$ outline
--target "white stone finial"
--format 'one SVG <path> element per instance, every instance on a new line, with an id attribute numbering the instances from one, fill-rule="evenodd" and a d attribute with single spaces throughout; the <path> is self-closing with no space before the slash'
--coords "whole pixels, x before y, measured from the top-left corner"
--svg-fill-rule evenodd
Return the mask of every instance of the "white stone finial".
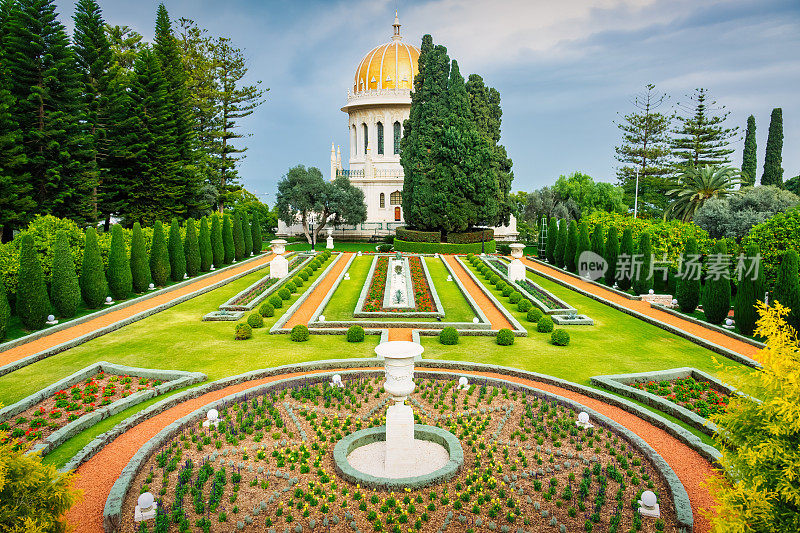
<path id="1" fill-rule="evenodd" d="M 642 493 L 641 498 L 638 502 L 640 506 L 638 510 L 641 515 L 649 517 L 658 518 L 660 517 L 660 509 L 657 500 L 657 496 L 651 491 L 647 490 Z"/>
<path id="2" fill-rule="evenodd" d="M 588 429 L 594 427 L 590 422 L 590 417 L 585 411 L 581 411 L 578 415 L 578 418 L 575 425 L 584 429 Z"/>
<path id="3" fill-rule="evenodd" d="M 137 504 L 134 511 L 134 522 L 141 522 L 146 520 L 155 519 L 157 504 L 153 496 L 150 492 L 144 492 L 138 497 Z"/>
<path id="4" fill-rule="evenodd" d="M 461 389 L 467 389 L 469 388 L 468 379 L 463 376 L 459 378 L 458 384 L 458 388 Z"/>
<path id="5" fill-rule="evenodd" d="M 402 38 L 400 31 L 401 24 L 399 23 L 399 19 L 397 10 L 396 9 L 395 15 L 395 19 L 393 25 L 393 34 L 392 39 L 395 40 L 401 40 Z"/>

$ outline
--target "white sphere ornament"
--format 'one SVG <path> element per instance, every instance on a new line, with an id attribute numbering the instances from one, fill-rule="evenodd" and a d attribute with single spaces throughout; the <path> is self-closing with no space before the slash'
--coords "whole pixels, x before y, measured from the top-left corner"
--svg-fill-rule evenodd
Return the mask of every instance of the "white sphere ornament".
<path id="1" fill-rule="evenodd" d="M 479 323 L 479 319 L 478 317 L 474 317 L 472 322 L 475 324 L 478 324 Z"/>
<path id="2" fill-rule="evenodd" d="M 113 298 L 109 296 L 107 297 L 106 298 L 106 303 L 110 303 L 114 300 L 111 299 Z"/>
<path id="3" fill-rule="evenodd" d="M 652 289 L 651 289 L 647 292 L 652 295 L 653 293 L 654 295 L 654 290 Z"/>
<path id="4" fill-rule="evenodd" d="M 149 289 L 151 289 L 151 290 L 155 288 L 155 287 L 154 283 L 150 283 L 149 285 Z"/>
<path id="5" fill-rule="evenodd" d="M 55 320 L 55 316 L 51 314 L 47 316 L 47 321 L 49 322 L 53 322 Z"/>
<path id="6" fill-rule="evenodd" d="M 137 502 L 139 506 L 142 510 L 146 510 L 151 509 L 155 501 L 154 496 L 149 492 L 143 492 L 138 498 Z"/>
<path id="7" fill-rule="evenodd" d="M 458 385 L 459 389 L 467 389 L 468 387 L 468 379 L 463 376 L 459 378 Z"/>
<path id="8" fill-rule="evenodd" d="M 732 319 L 728 318 L 725 320 L 725 324 L 728 326 L 732 326 L 734 325 L 734 321 Z"/>
<path id="9" fill-rule="evenodd" d="M 319 317 L 319 321 L 321 322 L 325 322 L 326 319 L 324 315 L 320 315 Z"/>
<path id="10" fill-rule="evenodd" d="M 215 409 L 210 409 L 207 414 L 207 419 L 212 422 L 218 419 L 218 411 Z"/>
<path id="11" fill-rule="evenodd" d="M 673 306 L 678 304 L 678 300 L 677 299 L 673 299 L 672 302 L 672 304 Z"/>
<path id="12" fill-rule="evenodd" d="M 578 416 L 579 423 L 580 422 L 584 424 L 589 422 L 589 417 L 588 413 L 584 412 L 580 412 Z"/>
<path id="13" fill-rule="evenodd" d="M 653 492 L 648 490 L 642 493 L 641 500 L 643 506 L 651 508 L 655 507 L 657 503 L 657 497 Z"/>

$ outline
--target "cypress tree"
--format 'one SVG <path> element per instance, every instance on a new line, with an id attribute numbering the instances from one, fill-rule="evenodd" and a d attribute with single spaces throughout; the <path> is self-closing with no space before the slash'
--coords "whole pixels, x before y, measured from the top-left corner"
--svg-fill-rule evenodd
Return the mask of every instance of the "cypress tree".
<path id="1" fill-rule="evenodd" d="M 21 239 L 19 256 L 18 285 L 16 303 L 17 313 L 25 328 L 29 330 L 37 330 L 43 328 L 51 308 L 45 285 L 44 277 L 32 236 L 28 234 L 24 234 Z"/>
<path id="2" fill-rule="evenodd" d="M 226 214 L 223 215 L 222 230 L 222 240 L 224 251 L 224 264 L 230 264 L 234 261 L 235 257 L 234 237 L 233 226 L 230 215 Z"/>
<path id="3" fill-rule="evenodd" d="M 547 233 L 546 254 L 546 258 L 549 263 L 554 264 L 556 263 L 556 248 L 558 237 L 558 220 L 554 217 L 550 217 Z"/>
<path id="4" fill-rule="evenodd" d="M 184 252 L 186 260 L 186 266 L 187 274 L 191 277 L 197 276 L 200 271 L 200 251 L 198 238 L 195 224 L 195 220 L 190 218 L 186 223 L 186 232 L 184 244 Z"/>
<path id="5" fill-rule="evenodd" d="M 564 219 L 560 219 L 559 224 L 556 244 L 555 253 L 555 266 L 559 268 L 563 268 L 565 264 L 565 254 L 567 241 L 568 227 L 568 222 Z"/>
<path id="6" fill-rule="evenodd" d="M 223 239 L 222 226 L 219 215 L 215 214 L 211 215 L 211 233 L 210 237 L 211 241 L 212 257 L 213 265 L 217 268 L 221 267 L 224 263 L 225 251 Z"/>
<path id="7" fill-rule="evenodd" d="M 180 227 L 177 219 L 173 217 L 170 229 L 168 242 L 169 258 L 171 277 L 172 281 L 178 281 L 183 280 L 186 273 L 186 258 L 184 252 L 184 246 L 180 234 Z"/>
<path id="8" fill-rule="evenodd" d="M 98 244 L 96 231 L 94 227 L 90 226 L 86 231 L 83 259 L 80 278 L 80 286 L 83 299 L 89 309 L 95 309 L 101 306 L 105 300 L 108 292 L 108 287 L 100 249 Z"/>
<path id="9" fill-rule="evenodd" d="M 754 331 L 756 322 L 758 317 L 756 305 L 759 300 L 763 300 L 764 293 L 761 292 L 759 279 L 753 280 L 751 276 L 744 276 L 739 281 L 734 306 L 734 314 L 736 325 L 740 333 L 745 335 L 752 336 Z M 759 251 L 756 244 L 750 244 L 745 251 L 745 257 L 755 257 Z M 763 279 L 763 268 L 759 268 L 759 278 Z"/>
<path id="10" fill-rule="evenodd" d="M 253 249 L 254 254 L 260 254 L 263 249 L 263 240 L 258 212 L 254 211 L 252 216 L 253 216 L 251 232 L 252 233 Z"/>
<path id="11" fill-rule="evenodd" d="M 604 259 L 606 260 L 608 267 L 605 276 L 605 283 L 609 286 L 613 286 L 616 280 L 618 257 L 620 253 L 620 245 L 619 241 L 618 230 L 616 226 L 611 226 L 608 231 L 605 247 Z"/>
<path id="12" fill-rule="evenodd" d="M 200 270 L 202 272 L 208 272 L 213 261 L 213 255 L 211 241 L 211 235 L 208 223 L 207 217 L 202 217 L 200 222 L 199 239 L 198 246 L 199 244 Z"/>
<path id="13" fill-rule="evenodd" d="M 782 112 L 782 108 L 776 108 L 772 110 L 768 134 L 764 164 L 764 170 L 761 179 L 761 185 L 773 185 L 779 187 L 783 186 L 782 152 L 783 142 L 783 133 Z"/>
<path id="14" fill-rule="evenodd" d="M 0 277 L 0 341 L 5 338 L 11 314 L 10 306 L 7 297 L 5 286 L 1 275 Z"/>
<path id="15" fill-rule="evenodd" d="M 699 278 L 693 279 L 686 274 L 693 274 L 684 271 L 683 275 L 677 278 L 676 294 L 676 298 L 681 311 L 685 313 L 693 313 L 699 304 L 701 292 L 701 282 Z M 684 251 L 684 260 L 695 258 L 698 254 L 698 245 L 695 237 L 690 237 L 687 241 Z"/>
<path id="16" fill-rule="evenodd" d="M 782 305 L 789 308 L 790 312 L 786 317 L 786 322 L 800 333 L 800 280 L 798 277 L 798 272 L 800 268 L 797 250 L 791 249 L 785 252 L 779 266 L 778 271 L 776 286 L 774 293 L 774 299 Z"/>
<path id="17" fill-rule="evenodd" d="M 720 276 L 719 279 L 706 279 L 702 297 L 703 309 L 707 321 L 713 324 L 720 324 L 727 317 L 730 310 L 731 289 L 729 276 Z M 724 255 L 727 254 L 727 248 L 724 241 L 720 240 L 714 247 L 712 253 Z M 728 260 L 723 258 L 724 262 Z"/>
<path id="18" fill-rule="evenodd" d="M 578 248 L 578 239 L 579 239 L 577 222 L 573 219 L 569 224 L 565 249 L 564 258 L 567 270 L 574 273 L 576 270 L 576 252 Z"/>
<path id="19" fill-rule="evenodd" d="M 633 234 L 631 228 L 624 228 L 622 235 L 618 260 L 623 257 L 630 265 L 632 261 L 634 254 Z M 632 283 L 630 268 L 623 268 L 616 280 L 618 286 L 620 290 L 625 291 L 630 290 Z"/>
<path id="20" fill-rule="evenodd" d="M 641 257 L 642 262 L 641 267 L 635 274 L 633 281 L 633 289 L 636 294 L 647 294 L 653 287 L 653 278 L 651 274 L 652 262 L 652 249 L 650 233 L 645 231 L 640 235 L 638 253 Z"/>
<path id="21" fill-rule="evenodd" d="M 754 116 L 750 115 L 747 120 L 747 127 L 744 141 L 743 160 L 741 169 L 742 177 L 742 186 L 753 186 L 756 180 L 757 166 L 756 122 Z"/>
<path id="22" fill-rule="evenodd" d="M 241 225 L 243 234 L 244 248 L 244 257 L 248 257 L 252 254 L 253 250 L 253 246 L 252 233 L 249 220 L 246 211 L 242 209 L 241 214 Z"/>
<path id="23" fill-rule="evenodd" d="M 133 227 L 132 234 L 130 256 L 130 266 L 132 278 L 132 288 L 134 292 L 141 293 L 148 289 L 151 277 L 149 264 L 144 236 L 139 222 L 136 222 Z"/>
<path id="24" fill-rule="evenodd" d="M 598 256 L 603 257 L 605 253 L 604 232 L 604 228 L 602 223 L 597 223 L 594 228 L 591 237 L 591 251 L 598 255 Z"/>
<path id="25" fill-rule="evenodd" d="M 241 218 L 238 212 L 235 212 L 233 216 L 233 231 L 234 255 L 235 261 L 240 261 L 244 256 L 244 241 Z"/>
<path id="26" fill-rule="evenodd" d="M 70 318 L 75 315 L 81 300 L 81 293 L 67 234 L 64 230 L 59 230 L 56 236 L 51 273 L 51 300 L 58 316 L 64 318 Z"/>
<path id="27" fill-rule="evenodd" d="M 153 227 L 153 233 L 150 256 L 150 265 L 151 277 L 155 286 L 165 286 L 169 279 L 171 269 L 170 268 L 169 255 L 161 221 L 156 221 Z"/>
<path id="28" fill-rule="evenodd" d="M 112 231 L 112 236 L 108 260 L 107 278 L 108 282 L 109 290 L 114 299 L 119 300 L 127 298 L 132 289 L 132 274 L 122 226 L 118 224 L 114 224 Z"/>
<path id="29" fill-rule="evenodd" d="M 582 221 L 580 225 L 578 240 L 574 258 L 575 268 L 574 272 L 578 272 L 580 265 L 580 257 L 583 252 L 591 250 L 591 243 L 589 234 L 588 225 L 585 221 Z"/>

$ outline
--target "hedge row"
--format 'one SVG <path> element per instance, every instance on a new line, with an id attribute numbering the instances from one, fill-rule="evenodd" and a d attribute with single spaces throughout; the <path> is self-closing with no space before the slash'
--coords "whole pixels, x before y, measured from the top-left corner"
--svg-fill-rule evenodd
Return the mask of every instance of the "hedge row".
<path id="1" fill-rule="evenodd" d="M 437 231 L 423 231 L 413 230 L 403 227 L 398 227 L 396 230 L 396 239 L 409 242 L 437 243 L 441 242 L 441 232 Z"/>
<path id="2" fill-rule="evenodd" d="M 458 233 L 448 233 L 447 235 L 446 242 L 454 244 L 467 244 L 485 242 L 494 240 L 494 230 L 490 228 L 489 229 L 485 229 L 468 232 Z"/>
<path id="3" fill-rule="evenodd" d="M 481 253 L 482 242 L 467 244 L 463 244 L 419 242 L 409 242 L 396 238 L 394 241 L 394 247 L 396 251 L 415 253 L 431 253 L 456 254 Z M 492 240 L 484 243 L 485 253 L 494 253 L 496 249 L 496 242 Z"/>

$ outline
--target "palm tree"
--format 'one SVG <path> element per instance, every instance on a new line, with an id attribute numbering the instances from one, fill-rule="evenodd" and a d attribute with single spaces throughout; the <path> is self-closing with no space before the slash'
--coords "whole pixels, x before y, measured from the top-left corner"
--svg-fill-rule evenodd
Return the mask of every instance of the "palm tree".
<path id="1" fill-rule="evenodd" d="M 702 167 L 688 166 L 672 184 L 673 188 L 667 191 L 667 195 L 673 199 L 664 216 L 672 215 L 686 222 L 691 220 L 698 209 L 710 198 L 730 196 L 739 192 L 733 188 L 741 183 L 741 172 L 733 167 L 706 165 Z"/>

